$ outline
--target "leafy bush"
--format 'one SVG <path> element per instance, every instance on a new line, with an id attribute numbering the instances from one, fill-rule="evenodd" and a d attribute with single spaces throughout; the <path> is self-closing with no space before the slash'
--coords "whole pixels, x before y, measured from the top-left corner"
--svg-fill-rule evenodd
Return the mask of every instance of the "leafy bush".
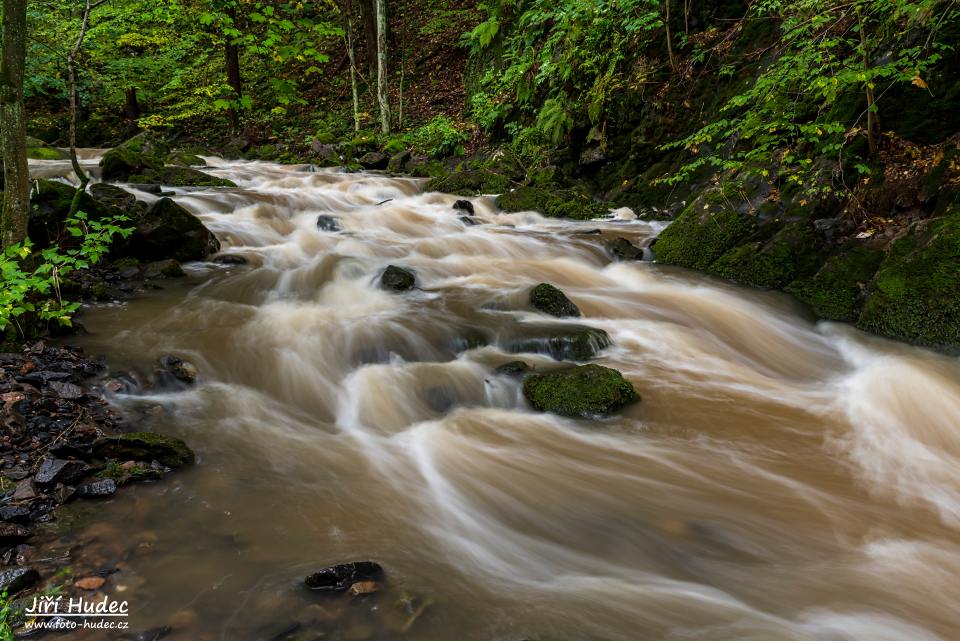
<path id="1" fill-rule="evenodd" d="M 410 140 L 414 147 L 426 154 L 439 158 L 463 153 L 463 144 L 470 138 L 467 134 L 460 130 L 456 126 L 450 119 L 443 115 L 438 115 L 424 125 L 414 130 L 410 135 Z"/>
<path id="2" fill-rule="evenodd" d="M 119 226 L 129 219 L 122 215 L 95 221 L 88 219 L 87 213 L 79 212 L 65 222 L 65 229 L 70 236 L 79 239 L 79 246 L 64 249 L 56 246 L 35 252 L 29 239 L 6 248 L 0 258 L 0 273 L 5 285 L 0 291 L 0 332 L 15 326 L 20 335 L 27 335 L 18 319 L 27 315 L 40 322 L 55 321 L 61 325 L 70 326 L 80 303 L 67 301 L 62 296 L 61 287 L 65 277 L 99 262 L 106 253 L 113 238 L 117 236 L 128 237 L 134 228 Z"/>

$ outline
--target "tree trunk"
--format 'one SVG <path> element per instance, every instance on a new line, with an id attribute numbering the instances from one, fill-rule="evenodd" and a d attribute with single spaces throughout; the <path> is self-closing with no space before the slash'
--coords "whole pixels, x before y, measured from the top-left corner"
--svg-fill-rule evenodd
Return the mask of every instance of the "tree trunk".
<path id="1" fill-rule="evenodd" d="M 135 134 L 139 128 L 138 123 L 141 114 L 138 100 L 136 87 L 128 87 L 125 91 L 125 115 L 128 125 L 128 131 L 129 135 Z"/>
<path id="2" fill-rule="evenodd" d="M 381 120 L 381 130 L 384 135 L 390 134 L 390 111 L 388 98 L 387 42 L 387 27 L 386 4 L 385 0 L 376 0 L 377 48 L 377 71 L 378 89 L 377 93 Z"/>
<path id="3" fill-rule="evenodd" d="M 676 72 L 677 68 L 672 45 L 672 36 L 670 24 L 671 17 L 670 12 L 670 0 L 664 0 L 664 21 L 666 40 L 668 53 L 669 63 L 672 71 Z"/>
<path id="4" fill-rule="evenodd" d="M 75 174 L 78 180 L 78 186 L 71 204 L 69 215 L 71 216 L 77 213 L 82 195 L 86 189 L 89 179 L 79 162 L 76 151 L 76 134 L 78 115 L 77 77 L 76 60 L 81 50 L 84 38 L 89 24 L 89 20 L 92 10 L 104 2 L 106 0 L 101 0 L 93 5 L 90 0 L 86 0 L 81 24 L 81 28 L 74 46 L 67 55 L 70 102 L 69 147 L 71 163 Z"/>
<path id="5" fill-rule="evenodd" d="M 239 100 L 242 96 L 242 82 L 240 70 L 239 55 L 239 47 L 228 37 L 225 46 L 225 57 L 227 78 L 228 84 L 234 92 L 233 100 Z M 239 132 L 240 124 L 239 112 L 234 106 L 227 111 L 233 133 Z M 233 7 L 226 12 L 236 27 L 236 10 Z"/>
<path id="6" fill-rule="evenodd" d="M 353 107 L 354 125 L 355 132 L 360 132 L 360 117 L 355 52 L 353 41 L 352 12 L 352 2 L 351 4 L 350 11 L 347 15 L 346 41 L 349 60 Z"/>
<path id="7" fill-rule="evenodd" d="M 867 106 L 867 134 L 869 155 L 873 157 L 877 154 L 878 148 L 875 133 L 878 127 L 873 86 L 869 78 L 865 84 L 865 90 Z M 869 54 L 865 32 L 865 26 L 858 7 L 857 11 L 860 24 L 860 34 L 864 72 L 868 72 L 870 68 L 869 59 Z"/>
<path id="8" fill-rule="evenodd" d="M 368 77 L 372 79 L 376 77 L 378 66 L 378 58 L 377 54 L 378 48 L 377 39 L 378 35 L 377 24 L 377 13 L 376 4 L 379 0 L 361 0 L 361 15 L 363 19 L 365 36 L 367 47 L 368 71 Z"/>
<path id="9" fill-rule="evenodd" d="M 26 44 L 26 0 L 3 0 L 2 39 L 2 59 L 0 63 L 0 145 L 3 154 L 4 184 L 2 211 L 0 218 L 0 238 L 4 247 L 20 242 L 26 235 L 30 192 L 29 171 L 26 153 L 26 125 L 23 88 Z"/>

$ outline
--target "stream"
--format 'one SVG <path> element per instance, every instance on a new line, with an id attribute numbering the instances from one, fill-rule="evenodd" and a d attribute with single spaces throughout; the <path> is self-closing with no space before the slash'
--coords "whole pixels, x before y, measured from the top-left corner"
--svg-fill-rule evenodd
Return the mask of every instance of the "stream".
<path id="1" fill-rule="evenodd" d="M 182 437 L 198 454 L 198 464 L 159 483 L 126 488 L 99 509 L 82 534 L 116 571 L 102 591 L 131 602 L 131 631 L 172 625 L 167 639 L 199 641 L 297 639 L 469 641 L 957 641 L 960 628 L 960 361 L 873 337 L 841 324 L 819 322 L 788 296 L 743 288 L 650 262 L 611 262 L 602 240 L 623 236 L 644 247 L 662 227 L 618 210 L 612 219 L 585 223 L 498 212 L 491 197 L 474 198 L 475 224 L 461 220 L 452 195 L 422 192 L 421 180 L 209 158 L 208 172 L 236 181 L 238 189 L 175 189 L 175 198 L 218 236 L 224 251 L 246 257 L 248 265 L 189 264 L 187 276 L 125 303 L 91 306 L 82 318 L 91 333 L 69 342 L 149 373 L 160 355 L 175 354 L 198 365 L 199 384 L 183 391 L 114 398 L 121 408 L 148 416 L 146 428 Z M 604 329 L 614 342 L 595 359 L 630 379 L 644 400 L 606 421 L 573 420 L 533 412 L 522 397 L 520 379 L 492 373 L 497 366 L 519 358 L 544 371 L 557 364 L 545 353 L 511 353 L 522 340 L 573 323 Z M 303 576 L 334 563 L 371 559 L 384 565 L 386 589 L 364 598 L 321 596 L 302 587 Z M 584 311 L 581 319 L 557 320 L 529 310 L 528 291 L 542 281 L 560 287 Z M 400 294 L 379 288 L 379 274 L 390 263 L 415 270 L 419 288 Z M 33 162 L 37 175 L 63 174 L 65 162 Z M 341 231 L 318 230 L 319 215 L 336 217 Z M 114 639 L 107 633 L 86 631 L 74 639 Z"/>

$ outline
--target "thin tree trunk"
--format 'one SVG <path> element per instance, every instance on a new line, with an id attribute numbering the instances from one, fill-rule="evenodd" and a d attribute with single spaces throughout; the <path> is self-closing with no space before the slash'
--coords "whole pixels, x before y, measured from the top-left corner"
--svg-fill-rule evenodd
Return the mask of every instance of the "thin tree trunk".
<path id="1" fill-rule="evenodd" d="M 376 0 L 377 50 L 377 69 L 378 89 L 377 93 L 381 120 L 381 130 L 384 135 L 390 134 L 390 110 L 388 98 L 387 41 L 387 21 L 385 0 Z"/>
<path id="2" fill-rule="evenodd" d="M 875 133 L 878 127 L 877 116 L 875 110 L 875 98 L 873 88 L 871 82 L 867 80 L 865 88 L 867 107 L 867 134 L 869 154 L 873 158 L 877 152 L 877 143 Z M 869 61 L 869 55 L 865 31 L 865 27 L 862 16 L 859 16 L 860 28 L 860 34 L 864 71 L 868 72 L 870 68 Z"/>
<path id="3" fill-rule="evenodd" d="M 92 10 L 107 0 L 100 0 L 96 3 L 86 0 L 79 34 L 75 43 L 67 57 L 70 100 L 69 147 L 71 163 L 75 174 L 79 182 L 69 212 L 71 216 L 77 212 L 82 196 L 89 182 L 89 178 L 79 162 L 76 151 L 76 135 L 78 115 L 78 101 L 76 60 L 81 50 L 84 38 L 89 25 L 89 20 Z"/>
<path id="4" fill-rule="evenodd" d="M 239 54 L 239 47 L 228 37 L 225 46 L 225 57 L 227 78 L 228 84 L 234 92 L 234 100 L 240 101 L 242 94 L 242 80 L 240 71 Z M 231 128 L 234 133 L 238 132 L 240 128 L 240 123 L 239 112 L 235 107 L 231 107 L 228 111 L 228 117 L 230 121 Z M 235 9 L 231 8 L 227 12 L 235 27 L 237 21 Z"/>
<path id="5" fill-rule="evenodd" d="M 405 47 L 406 43 L 405 36 L 405 27 L 401 32 L 400 41 L 401 39 L 400 46 L 401 51 L 400 60 L 399 90 L 398 109 L 398 126 L 402 131 L 403 125 L 404 88 L 405 70 Z"/>
<path id="6" fill-rule="evenodd" d="M 670 0 L 664 0 L 664 21 L 669 63 L 672 71 L 676 72 L 677 68 L 672 45 L 672 35 L 670 25 L 670 21 L 671 17 L 670 12 Z"/>
<path id="7" fill-rule="evenodd" d="M 353 39 L 352 16 L 352 1 L 348 9 L 347 19 L 346 40 L 349 60 L 353 107 L 354 125 L 355 132 L 359 132 L 361 123 L 360 122 L 359 99 L 357 81 L 357 74 Z"/>
<path id="8" fill-rule="evenodd" d="M 364 25 L 365 37 L 367 45 L 368 71 L 368 77 L 372 78 L 376 77 L 378 67 L 377 54 L 378 47 L 377 42 L 377 13 L 376 4 L 378 0 L 361 0 L 361 15 Z"/>
<path id="9" fill-rule="evenodd" d="M 128 133 L 133 136 L 139 128 L 138 123 L 141 114 L 138 100 L 136 87 L 128 87 L 125 91 L 125 114 L 128 125 Z"/>
<path id="10" fill-rule="evenodd" d="M 4 247 L 18 243 L 26 237 L 30 193 L 29 170 L 26 153 L 26 125 L 23 88 L 26 44 L 26 0 L 3 0 L 2 39 L 2 58 L 0 62 L 0 147 L 3 155 L 4 183 L 2 210 L 0 217 L 0 238 Z"/>
<path id="11" fill-rule="evenodd" d="M 684 27 L 685 35 L 689 38 L 689 21 L 690 15 L 692 11 L 692 0 L 684 0 Z"/>

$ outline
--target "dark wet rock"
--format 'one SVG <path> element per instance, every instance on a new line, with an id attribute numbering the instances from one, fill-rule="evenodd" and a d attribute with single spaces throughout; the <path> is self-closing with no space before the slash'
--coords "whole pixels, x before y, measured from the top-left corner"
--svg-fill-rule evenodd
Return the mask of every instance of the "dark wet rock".
<path id="1" fill-rule="evenodd" d="M 201 167 L 207 165 L 206 161 L 198 155 L 184 150 L 179 150 L 171 153 L 165 158 L 165 162 L 171 165 L 193 167 Z"/>
<path id="2" fill-rule="evenodd" d="M 437 386 L 423 390 L 422 395 L 425 403 L 434 411 L 441 414 L 446 413 L 458 403 L 459 399 L 456 393 L 448 388 Z"/>
<path id="3" fill-rule="evenodd" d="M 102 383 L 101 388 L 105 391 L 112 394 L 131 394 L 136 393 L 142 390 L 143 386 L 136 374 L 128 372 L 118 372 Z"/>
<path id="4" fill-rule="evenodd" d="M 334 232 L 338 232 L 342 230 L 339 218 L 329 215 L 319 215 L 317 221 L 317 228 L 322 231 Z"/>
<path id="5" fill-rule="evenodd" d="M 320 164 L 327 166 L 334 166 L 342 163 L 342 159 L 340 154 L 338 144 L 326 143 L 319 141 L 313 141 L 311 144 L 311 151 L 317 155 Z"/>
<path id="6" fill-rule="evenodd" d="M 77 486 L 76 491 L 78 496 L 86 498 L 104 498 L 109 497 L 116 493 L 117 485 L 113 479 L 102 479 L 95 481 L 88 482 Z"/>
<path id="7" fill-rule="evenodd" d="M 557 317 L 578 317 L 582 314 L 579 309 L 561 290 L 547 283 L 541 283 L 531 290 L 529 299 L 532 307 L 544 313 Z"/>
<path id="8" fill-rule="evenodd" d="M 461 199 L 454 202 L 453 207 L 454 211 L 462 211 L 468 213 L 466 214 L 472 215 L 476 212 L 473 204 L 470 200 Z"/>
<path id="9" fill-rule="evenodd" d="M 135 257 L 142 260 L 153 261 L 171 258 L 181 261 L 190 261 L 203 260 L 210 254 L 219 250 L 219 243 L 211 232 L 194 216 L 188 211 L 169 198 L 161 198 L 152 205 L 127 241 L 122 247 L 121 255 Z"/>
<path id="10" fill-rule="evenodd" d="M 548 355 L 557 360 L 587 361 L 596 356 L 598 352 L 612 344 L 608 334 L 604 330 L 582 325 L 562 324 L 519 323 L 508 330 L 499 342 L 504 349 L 512 353 L 539 353 Z"/>
<path id="11" fill-rule="evenodd" d="M 412 153 L 408 150 L 404 150 L 395 154 L 391 157 L 386 169 L 392 173 L 399 173 L 404 171 L 408 162 L 412 159 Z"/>
<path id="12" fill-rule="evenodd" d="M 389 265 L 382 274 L 380 280 L 382 288 L 394 291 L 406 291 L 414 288 L 416 284 L 416 280 L 415 273 L 411 270 L 393 265 Z"/>
<path id="13" fill-rule="evenodd" d="M 424 192 L 440 192 L 460 195 L 471 196 L 502 193 L 509 190 L 512 185 L 510 178 L 491 170 L 486 169 L 468 170 L 456 171 L 433 178 L 425 185 Z"/>
<path id="14" fill-rule="evenodd" d="M 32 532 L 27 528 L 20 524 L 4 522 L 0 524 L 0 544 L 7 545 L 23 542 L 32 536 Z M 15 513 L 15 518 L 21 519 L 25 510 L 27 516 L 29 516 L 29 511 L 22 507 L 17 506 L 15 507 L 4 507 L 10 513 Z"/>
<path id="15" fill-rule="evenodd" d="M 13 501 L 25 501 L 33 499 L 37 497 L 37 493 L 34 481 L 31 479 L 24 479 L 18 483 L 12 497 Z"/>
<path id="16" fill-rule="evenodd" d="M 19 505 L 5 505 L 0 508 L 0 521 L 11 523 L 23 524 L 29 522 L 31 512 L 29 508 Z M 1 528 L 0 530 L 0 539 L 6 538 Z"/>
<path id="17" fill-rule="evenodd" d="M 603 146 L 598 144 L 594 146 L 586 148 L 581 152 L 579 159 L 579 164 L 583 166 L 588 166 L 601 163 L 606 159 L 606 152 Z"/>
<path id="18" fill-rule="evenodd" d="M 66 503 L 76 495 L 76 488 L 72 486 L 61 484 L 57 484 L 54 489 L 49 495 L 55 500 L 57 504 L 61 504 Z"/>
<path id="19" fill-rule="evenodd" d="M 131 214 L 137 210 L 138 201 L 135 195 L 115 185 L 104 183 L 95 183 L 89 187 L 90 193 L 96 200 L 125 212 Z"/>
<path id="20" fill-rule="evenodd" d="M 248 260 L 243 256 L 236 254 L 223 254 L 217 256 L 212 259 L 212 262 L 220 264 L 231 265 L 243 265 L 248 264 Z"/>
<path id="21" fill-rule="evenodd" d="M 10 596 L 32 586 L 41 580 L 38 572 L 32 568 L 26 567 L 17 567 L 0 572 L 0 592 L 5 592 Z"/>
<path id="22" fill-rule="evenodd" d="M 87 465 L 81 461 L 48 458 L 43 460 L 34 478 L 35 482 L 40 485 L 48 485 L 58 483 L 72 484 L 82 479 L 87 473 Z"/>
<path id="23" fill-rule="evenodd" d="M 304 581 L 305 585 L 312 590 L 334 593 L 346 592 L 355 583 L 363 581 L 381 581 L 384 575 L 383 568 L 378 563 L 369 561 L 342 564 L 328 567 L 308 576 Z"/>
<path id="24" fill-rule="evenodd" d="M 524 396 L 536 410 L 571 417 L 590 418 L 607 416 L 641 399 L 632 385 L 617 370 L 593 364 L 557 370 L 542 374 L 532 374 L 525 379 L 523 387 Z"/>
<path id="25" fill-rule="evenodd" d="M 34 183 L 31 201 L 31 211 L 28 223 L 28 236 L 39 248 L 45 248 L 64 235 L 63 228 L 76 193 L 75 187 L 56 180 L 39 180 Z M 93 198 L 90 193 L 84 192 L 79 197 L 79 209 L 87 214 L 90 220 L 99 220 L 105 217 L 127 213 L 121 210 L 100 202 Z"/>
<path id="26" fill-rule="evenodd" d="M 269 625 L 262 627 L 258 630 L 256 638 L 266 641 L 292 641 L 299 638 L 294 636 L 301 631 L 302 625 L 298 620 L 276 625 Z"/>
<path id="27" fill-rule="evenodd" d="M 624 261 L 632 261 L 641 260 L 645 257 L 642 249 L 635 246 L 627 239 L 622 237 L 618 237 L 606 243 L 606 248 L 609 254 L 617 260 Z"/>
<path id="28" fill-rule="evenodd" d="M 194 463 L 194 455 L 185 442 L 179 439 L 150 432 L 134 432 L 99 438 L 93 445 L 93 453 L 100 458 L 111 458 L 117 460 L 131 460 L 149 462 L 155 460 L 171 468 L 175 468 Z"/>
<path id="29" fill-rule="evenodd" d="M 170 634 L 174 630 L 169 626 L 162 626 L 160 627 L 154 628 L 141 632 L 135 637 L 135 641 L 158 641 Z"/>
<path id="30" fill-rule="evenodd" d="M 102 181 L 122 181 L 139 182 L 135 180 L 130 181 L 132 176 L 142 175 L 146 171 L 163 167 L 163 162 L 156 155 L 138 152 L 132 149 L 123 146 L 108 150 L 100 160 Z"/>
<path id="31" fill-rule="evenodd" d="M 83 390 L 80 386 L 67 382 L 57 381 L 49 381 L 49 386 L 61 399 L 80 399 L 84 394 Z"/>
<path id="32" fill-rule="evenodd" d="M 476 226 L 482 224 L 480 220 L 474 217 L 470 216 L 461 216 L 457 218 L 463 223 L 468 226 Z"/>
<path id="33" fill-rule="evenodd" d="M 161 463 L 155 462 L 149 464 L 135 461 L 127 461 L 121 464 L 111 460 L 104 469 L 97 474 L 97 478 L 104 479 L 111 479 L 119 486 L 142 482 L 158 480 L 162 477 L 164 469 Z"/>
<path id="34" fill-rule="evenodd" d="M 143 273 L 145 278 L 174 278 L 185 277 L 186 275 L 181 265 L 177 260 L 172 258 L 148 263 L 144 268 Z"/>
<path id="35" fill-rule="evenodd" d="M 524 375 L 532 371 L 532 367 L 527 362 L 516 360 L 501 365 L 495 368 L 493 373 L 496 375 L 516 377 Z"/>
<path id="36" fill-rule="evenodd" d="M 176 380 L 190 384 L 195 383 L 198 372 L 196 366 L 189 362 L 174 356 L 167 356 L 160 357 L 159 362 L 161 367 L 164 371 L 169 372 Z"/>
<path id="37" fill-rule="evenodd" d="M 368 170 L 381 170 L 387 168 L 389 161 L 389 157 L 383 153 L 377 152 L 369 152 L 360 157 L 357 161 L 360 166 Z"/>
<path id="38" fill-rule="evenodd" d="M 154 195 L 161 195 L 163 191 L 160 185 L 155 184 L 135 183 L 131 183 L 129 186 L 143 192 Z"/>

